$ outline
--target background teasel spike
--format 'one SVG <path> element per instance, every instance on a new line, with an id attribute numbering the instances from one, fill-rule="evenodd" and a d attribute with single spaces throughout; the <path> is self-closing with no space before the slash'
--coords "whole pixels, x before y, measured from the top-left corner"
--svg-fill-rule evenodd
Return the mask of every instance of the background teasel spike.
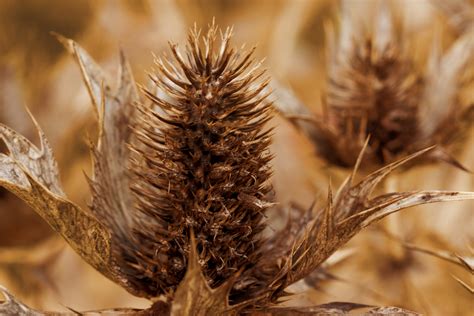
<path id="1" fill-rule="evenodd" d="M 296 101 L 291 92 L 277 92 L 286 88 L 276 87 L 276 93 L 282 96 L 276 104 L 277 108 L 308 136 L 313 142 L 320 156 L 333 165 L 347 168 L 353 166 L 367 136 L 372 136 L 367 151 L 367 155 L 362 163 L 362 169 L 372 170 L 397 159 L 402 156 L 435 144 L 441 145 L 425 157 L 424 161 L 443 160 L 462 169 L 465 168 L 449 154 L 446 149 L 465 135 L 473 121 L 472 100 L 466 102 L 459 99 L 460 92 L 465 88 L 469 88 L 470 82 L 460 82 L 464 69 L 474 57 L 472 53 L 474 45 L 470 31 L 462 34 L 442 57 L 438 58 L 439 52 L 434 51 L 427 71 L 423 73 L 418 70 L 410 55 L 410 45 L 400 42 L 397 38 L 391 11 L 387 3 L 382 3 L 373 21 L 373 26 L 367 30 L 346 10 L 342 10 L 340 33 L 337 39 L 333 28 L 327 27 L 328 47 L 328 76 L 322 115 L 314 115 L 300 102 Z"/>

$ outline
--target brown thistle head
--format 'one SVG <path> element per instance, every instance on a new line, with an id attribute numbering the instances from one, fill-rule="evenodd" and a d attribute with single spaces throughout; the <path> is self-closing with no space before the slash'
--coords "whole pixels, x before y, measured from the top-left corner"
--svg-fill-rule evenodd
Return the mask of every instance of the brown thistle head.
<path id="1" fill-rule="evenodd" d="M 474 45 L 471 34 L 463 34 L 441 58 L 438 51 L 432 51 L 427 72 L 421 72 L 411 55 L 412 47 L 395 34 L 394 24 L 388 7 L 381 7 L 371 29 L 363 31 L 360 23 L 354 21 L 344 9 L 341 20 L 341 33 L 337 41 L 332 29 L 328 27 L 328 64 L 327 85 L 323 102 L 324 109 L 322 115 L 314 116 L 300 103 L 288 98 L 281 98 L 278 108 L 313 141 L 320 156 L 332 164 L 347 168 L 353 167 L 366 139 L 370 135 L 370 140 L 361 169 L 373 170 L 398 159 L 403 156 L 433 145 L 441 145 L 425 157 L 425 161 L 443 160 L 462 168 L 444 149 L 466 134 L 467 126 L 473 121 L 473 106 L 462 106 L 459 98 L 462 87 L 468 87 L 470 83 L 465 81 L 461 87 L 460 82 L 463 69 L 474 56 L 471 52 Z"/>
<path id="2" fill-rule="evenodd" d="M 327 97 L 326 101 L 328 106 L 327 120 L 342 137 L 341 146 L 336 150 L 349 147 L 356 141 L 357 145 L 354 151 L 347 155 L 342 154 L 337 156 L 340 164 L 346 167 L 350 167 L 354 165 L 366 135 L 371 135 L 370 148 L 370 155 L 374 162 L 382 165 L 392 161 L 411 145 L 418 133 L 417 106 L 421 91 L 421 79 L 413 70 L 413 66 L 409 59 L 403 57 L 394 43 L 389 43 L 379 51 L 372 39 L 367 38 L 353 48 L 352 54 L 348 60 L 340 61 L 341 65 L 335 66 L 329 75 Z"/>
<path id="3" fill-rule="evenodd" d="M 216 287 L 241 269 L 255 265 L 259 258 L 260 234 L 264 228 L 263 217 L 266 210 L 271 204 L 267 197 L 271 189 L 269 182 L 271 172 L 269 164 L 271 157 L 269 150 L 271 130 L 263 127 L 271 117 L 271 104 L 261 92 L 269 81 L 260 79 L 264 72 L 252 60 L 253 50 L 246 52 L 237 52 L 230 46 L 231 28 L 220 34 L 221 42 L 217 42 L 218 28 L 213 24 L 204 37 L 195 28 L 190 32 L 186 49 L 187 59 L 183 58 L 175 44 L 170 44 L 173 60 L 156 59 L 157 71 L 150 77 L 158 89 L 158 93 L 143 89 L 151 104 L 140 106 L 133 132 L 137 140 L 131 147 L 135 153 L 132 158 L 131 170 L 133 175 L 130 185 L 136 199 L 135 211 L 141 214 L 134 227 L 134 237 L 142 243 L 139 254 L 133 249 L 129 257 L 123 257 L 123 264 L 134 268 L 128 277 L 150 295 L 157 295 L 174 290 L 185 274 L 190 248 L 190 231 L 195 233 L 200 264 L 211 287 Z"/>

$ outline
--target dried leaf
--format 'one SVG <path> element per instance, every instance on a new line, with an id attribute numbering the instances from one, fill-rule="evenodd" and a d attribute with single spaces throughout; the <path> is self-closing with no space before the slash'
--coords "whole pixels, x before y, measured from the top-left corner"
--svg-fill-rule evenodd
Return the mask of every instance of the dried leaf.
<path id="1" fill-rule="evenodd" d="M 340 302 L 329 303 L 315 306 L 303 307 L 280 307 L 268 308 L 264 309 L 260 312 L 256 312 L 255 315 L 262 316 L 273 316 L 286 315 L 290 316 L 305 315 L 343 315 L 349 312 L 354 310 L 358 310 L 364 308 L 372 307 L 372 306 L 363 304 Z"/>
<path id="2" fill-rule="evenodd" d="M 133 236 L 134 225 L 138 220 L 139 214 L 133 211 L 133 199 L 130 187 L 130 177 L 129 164 L 130 146 L 134 141 L 132 134 L 132 128 L 135 124 L 136 110 L 136 103 L 140 101 L 133 76 L 129 65 L 123 52 L 120 53 L 120 64 L 117 87 L 114 91 L 106 81 L 104 73 L 86 51 L 73 41 L 58 35 L 58 38 L 75 58 L 81 70 L 82 75 L 89 92 L 97 117 L 99 129 L 99 134 L 97 144 L 91 144 L 91 149 L 93 161 L 93 179 L 88 179 L 92 194 L 92 202 L 90 206 L 93 213 L 111 234 L 111 250 L 114 264 L 119 265 L 118 260 L 126 254 L 137 254 L 143 243 Z M 149 296 L 141 291 L 124 275 L 124 268 L 114 268 L 120 276 L 114 279 L 133 294 L 140 296 Z"/>
<path id="3" fill-rule="evenodd" d="M 15 297 L 11 294 L 2 286 L 0 286 L 0 298 L 3 294 L 4 301 L 0 300 L 0 315 L 5 315 L 28 316 L 42 316 L 47 314 L 32 309 L 18 301 L 17 301 Z"/>
<path id="4" fill-rule="evenodd" d="M 287 316 L 310 315 L 342 315 L 351 314 L 350 311 L 357 311 L 357 315 L 388 315 L 411 316 L 420 315 L 420 314 L 404 309 L 396 307 L 376 307 L 368 305 L 355 303 L 336 302 L 308 307 L 288 307 L 284 308 L 278 307 L 265 309 L 261 312 L 257 312 L 253 315 L 266 316 L 264 315 L 273 316 Z"/>
<path id="5" fill-rule="evenodd" d="M 410 316 L 421 315 L 421 314 L 404 309 L 396 307 L 381 307 L 370 310 L 364 314 L 366 315 L 393 315 L 406 316 Z"/>
<path id="6" fill-rule="evenodd" d="M 440 0 L 431 0 L 441 11 L 445 13 L 449 21 L 458 33 L 463 34 L 461 33 L 472 31 L 474 24 L 474 6 L 470 4 L 468 0 L 452 0 L 448 1 Z"/>
<path id="7" fill-rule="evenodd" d="M 469 293 L 474 294 L 474 287 L 471 286 L 466 283 L 466 282 L 459 278 L 453 275 L 451 276 L 465 289 L 469 292 Z"/>
<path id="8" fill-rule="evenodd" d="M 276 259 L 270 256 L 273 262 L 280 262 L 272 267 L 266 266 L 257 267 L 257 274 L 271 275 L 266 289 L 262 289 L 262 297 L 271 296 L 275 299 L 285 294 L 284 290 L 288 286 L 307 276 L 318 268 L 333 253 L 353 237 L 359 231 L 370 224 L 392 213 L 402 209 L 417 205 L 436 202 L 469 199 L 474 199 L 474 192 L 455 192 L 433 191 L 408 192 L 384 194 L 374 198 L 369 197 L 377 185 L 391 172 L 396 168 L 429 150 L 427 149 L 407 157 L 397 162 L 391 164 L 371 174 L 357 184 L 352 184 L 354 173 L 349 177 L 338 191 L 333 201 L 330 189 L 326 208 L 312 219 L 298 237 L 286 255 Z M 269 243 L 278 242 L 278 238 L 270 239 Z M 262 298 L 256 297 L 255 301 Z"/>
<path id="9" fill-rule="evenodd" d="M 419 117 L 420 123 L 421 140 L 429 138 L 437 132 L 442 133 L 439 129 L 443 127 L 446 120 L 450 118 L 451 114 L 458 105 L 456 99 L 459 88 L 459 78 L 465 68 L 474 58 L 474 33 L 470 32 L 465 34 L 455 41 L 446 54 L 439 59 L 431 61 L 431 68 L 425 79 L 426 81 L 423 94 L 421 101 Z M 440 55 L 433 52 L 434 56 Z M 453 123 L 449 120 L 449 124 Z"/>
<path id="10" fill-rule="evenodd" d="M 230 308 L 228 299 L 230 291 L 233 285 L 234 278 L 230 279 L 216 289 L 211 289 L 203 274 L 201 266 L 198 261 L 199 257 L 196 248 L 196 242 L 193 234 L 191 237 L 191 248 L 188 260 L 186 275 L 178 287 L 174 295 L 174 299 L 171 310 L 171 316 L 187 316 L 226 315 L 237 315 L 236 311 Z"/>
<path id="11" fill-rule="evenodd" d="M 78 315 L 87 316 L 101 316 L 99 315 L 108 316 L 145 316 L 156 315 L 150 310 L 143 310 L 123 308 L 119 309 L 113 309 L 79 312 L 72 310 L 74 309 L 68 308 L 70 312 L 58 312 L 38 311 L 27 306 L 18 300 L 2 286 L 0 284 L 0 298 L 3 294 L 5 301 L 0 300 L 0 315 L 31 316 L 74 316 Z"/>
<path id="12" fill-rule="evenodd" d="M 472 274 L 474 274 L 474 257 L 461 256 L 457 254 L 447 251 L 430 249 L 406 242 L 402 242 L 402 245 L 408 249 L 419 252 L 424 253 L 455 264 L 461 267 Z"/>
<path id="13" fill-rule="evenodd" d="M 134 213 L 129 211 L 132 207 L 132 199 L 129 187 L 128 164 L 129 151 L 128 147 L 131 141 L 131 127 L 134 123 L 135 113 L 135 102 L 139 101 L 136 85 L 129 65 L 123 52 L 120 53 L 120 62 L 118 87 L 115 91 L 108 85 L 103 72 L 85 50 L 72 40 L 57 35 L 58 38 L 75 58 L 81 70 L 82 75 L 93 103 L 99 126 L 99 140 L 92 150 L 94 162 L 94 174 L 90 183 L 93 193 L 92 210 L 99 219 L 118 237 L 127 237 L 131 226 L 131 217 Z"/>
<path id="14" fill-rule="evenodd" d="M 0 136 L 7 146 L 9 155 L 0 154 L 0 184 L 23 200 L 48 222 L 54 230 L 60 233 L 73 248 L 90 264 L 96 269 L 110 277 L 111 275 L 108 265 L 110 254 L 109 234 L 101 223 L 67 199 L 61 188 L 59 182 L 57 166 L 50 147 L 42 131 L 35 122 L 40 138 L 41 148 L 39 149 L 24 137 L 4 125 L 0 125 Z"/>

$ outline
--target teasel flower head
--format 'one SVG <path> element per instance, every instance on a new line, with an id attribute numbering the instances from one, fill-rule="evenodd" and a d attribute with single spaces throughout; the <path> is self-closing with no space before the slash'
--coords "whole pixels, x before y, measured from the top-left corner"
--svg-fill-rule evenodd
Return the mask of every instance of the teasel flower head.
<path id="1" fill-rule="evenodd" d="M 41 144 L 39 148 L 7 126 L 0 125 L 0 135 L 9 151 L 0 155 L 0 184 L 24 200 L 54 228 L 87 263 L 134 295 L 150 299 L 154 304 L 147 310 L 123 309 L 103 312 L 126 315 L 234 315 L 246 313 L 284 315 L 291 313 L 339 313 L 362 308 L 375 312 L 396 311 L 410 315 L 408 311 L 348 303 L 335 303 L 303 308 L 281 308 L 275 306 L 288 294 L 287 287 L 307 277 L 332 254 L 363 228 L 389 214 L 408 207 L 432 202 L 473 199 L 474 193 L 436 191 L 396 192 L 371 198 L 371 193 L 384 177 L 394 169 L 427 151 L 419 152 L 378 170 L 358 183 L 354 183 L 355 170 L 334 196 L 329 187 L 327 204 L 314 213 L 312 208 L 291 219 L 283 230 L 263 236 L 265 212 L 272 207 L 269 163 L 272 156 L 268 151 L 272 131 L 264 126 L 271 117 L 272 108 L 264 91 L 268 82 L 251 57 L 252 52 L 231 49 L 229 28 L 217 42 L 218 28 L 213 24 L 202 38 L 196 28 L 190 32 L 184 58 L 175 44 L 170 45 L 173 59 L 156 59 L 157 71 L 150 75 L 154 88 L 143 88 L 140 96 L 125 57 L 121 54 L 118 86 L 114 89 L 109 86 L 101 70 L 84 50 L 71 40 L 59 37 L 77 60 L 94 105 L 99 123 L 98 140 L 91 144 L 94 171 L 90 181 L 92 200 L 89 210 L 83 210 L 67 198 L 60 185 L 56 162 L 45 136 L 36 122 Z M 18 309 L 34 315 L 43 313 L 26 307 L 0 286 L 5 300 L 0 306 L 0 313 L 16 313 Z"/>
<path id="2" fill-rule="evenodd" d="M 361 23 L 351 16 L 347 7 L 343 6 L 339 36 L 337 39 L 332 27 L 327 26 L 327 82 L 322 103 L 323 109 L 322 114 L 314 115 L 289 91 L 277 92 L 285 88 L 277 87 L 276 92 L 280 97 L 276 107 L 312 140 L 319 155 L 330 164 L 345 168 L 352 168 L 367 137 L 371 138 L 361 168 L 370 171 L 396 160 L 403 156 L 433 145 L 439 146 L 418 162 L 445 161 L 461 169 L 466 169 L 452 157 L 448 150 L 465 136 L 474 119 L 474 100 L 461 100 L 461 91 L 472 85 L 472 76 L 467 80 L 461 80 L 464 70 L 474 58 L 472 53 L 474 46 L 472 31 L 461 35 L 443 56 L 440 52 L 438 38 L 435 38 L 432 50 L 424 72 L 420 70 L 412 55 L 412 47 L 407 40 L 409 33 L 405 32 L 402 38 L 395 33 L 395 24 L 388 6 L 385 2 L 378 10 L 371 28 L 364 28 Z"/>
<path id="3" fill-rule="evenodd" d="M 200 264 L 211 287 L 219 286 L 243 267 L 255 265 L 259 258 L 260 234 L 264 228 L 263 217 L 266 210 L 272 204 L 268 197 L 271 190 L 269 179 L 271 174 L 269 146 L 271 130 L 263 127 L 271 118 L 272 105 L 261 92 L 266 87 L 268 80 L 260 80 L 264 72 L 251 61 L 253 51 L 236 53 L 230 46 L 231 29 L 226 30 L 216 51 L 218 30 L 213 24 L 205 37 L 201 38 L 195 27 L 188 36 L 187 61 L 182 56 L 175 44 L 170 44 L 174 61 L 156 59 L 158 72 L 150 76 L 158 88 L 158 94 L 144 89 L 145 95 L 152 101 L 150 106 L 140 106 L 133 132 L 138 141 L 131 146 L 134 153 L 131 166 L 131 187 L 136 200 L 136 210 L 141 216 L 137 223 L 138 229 L 136 238 L 142 242 L 140 257 L 136 261 L 135 249 L 131 249 L 130 259 L 124 256 L 124 264 L 139 268 L 131 270 L 130 279 L 136 278 L 137 286 L 143 285 L 143 276 L 148 278 L 147 286 L 143 290 L 152 295 L 162 294 L 176 288 L 185 274 L 190 248 L 190 233 L 195 232 Z M 155 271 L 157 264 L 163 267 Z"/>

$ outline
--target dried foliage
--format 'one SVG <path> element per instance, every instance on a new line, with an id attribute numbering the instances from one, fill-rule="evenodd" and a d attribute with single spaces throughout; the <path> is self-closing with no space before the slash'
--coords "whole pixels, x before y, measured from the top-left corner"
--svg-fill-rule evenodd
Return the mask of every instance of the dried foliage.
<path id="1" fill-rule="evenodd" d="M 426 254 L 456 265 L 462 268 L 473 276 L 474 272 L 474 252 L 471 248 L 471 256 L 463 256 L 449 251 L 443 250 L 438 250 L 430 249 L 409 243 L 402 242 L 403 246 L 412 251 Z M 468 284 L 468 282 L 454 275 L 451 276 L 464 288 L 471 294 L 474 294 L 474 288 Z"/>
<path id="2" fill-rule="evenodd" d="M 455 0 L 449 1 L 435 0 L 431 0 L 446 16 L 448 20 L 454 29 L 460 34 L 468 32 L 472 32 L 474 25 L 474 6 L 467 0 Z"/>
<path id="3" fill-rule="evenodd" d="M 4 189 L 0 187 L 0 247 L 5 247 L 24 246 L 31 245 L 38 241 L 51 235 L 52 231 L 44 221 L 37 215 L 31 212 L 28 206 L 18 201 L 15 196 Z M 29 136 L 32 129 L 28 127 L 30 124 L 28 117 L 21 112 L 16 110 L 22 107 L 25 101 L 21 86 L 20 80 L 12 67 L 4 66 L 0 64 L 0 122 L 9 125 L 14 126 L 21 132 Z M 0 143 L 0 151 L 4 151 L 4 145 Z M 14 215 L 11 214 L 11 209 L 15 210 Z"/>
<path id="4" fill-rule="evenodd" d="M 448 147 L 463 138 L 474 120 L 474 105 L 463 107 L 459 98 L 460 92 L 464 87 L 469 89 L 469 82 L 460 83 L 464 68 L 474 59 L 472 52 L 474 47 L 472 31 L 464 32 L 441 58 L 436 41 L 425 72 L 420 72 L 410 53 L 411 46 L 399 40 L 396 33 L 392 14 L 387 6 L 380 7 L 372 28 L 364 32 L 361 23 L 352 18 L 348 9 L 342 11 L 339 39 L 331 27 L 327 27 L 328 49 L 327 55 L 328 63 L 327 86 L 323 103 L 323 115 L 314 115 L 288 91 L 279 92 L 281 101 L 277 103 L 279 110 L 307 135 L 313 142 L 320 156 L 330 163 L 342 167 L 353 167 L 366 138 L 371 136 L 366 156 L 361 165 L 362 169 L 373 170 L 398 159 L 403 156 L 436 144 L 438 148 L 425 156 L 425 161 L 445 161 L 461 169 L 467 170 L 448 153 Z"/>
<path id="5" fill-rule="evenodd" d="M 329 186 L 327 204 L 321 209 L 298 212 L 282 230 L 264 238 L 262 233 L 267 226 L 264 215 L 272 206 L 270 178 L 271 174 L 269 146 L 272 130 L 264 126 L 271 119 L 272 104 L 267 99 L 267 80 L 262 78 L 264 72 L 253 62 L 252 51 L 236 50 L 230 47 L 231 30 L 227 29 L 217 41 L 218 29 L 213 23 L 204 37 L 195 27 L 190 33 L 184 59 L 176 45 L 170 44 L 173 60 L 156 59 L 157 71 L 150 76 L 156 87 L 142 90 L 142 101 L 123 53 L 117 89 L 110 88 L 103 73 L 87 53 L 72 40 L 60 38 L 77 60 L 94 105 L 99 125 L 99 139 L 91 145 L 94 170 L 90 185 L 93 197 L 89 211 L 82 209 L 67 199 L 59 183 L 57 166 L 47 141 L 37 123 L 41 147 L 37 147 L 20 134 L 4 125 L 0 125 L 0 136 L 8 148 L 8 154 L 0 154 L 0 184 L 24 200 L 54 228 L 89 264 L 133 294 L 148 298 L 155 303 L 148 309 L 100 311 L 95 313 L 126 315 L 234 315 L 241 314 L 272 315 L 340 315 L 360 308 L 368 315 L 413 315 L 417 313 L 393 307 L 375 307 L 362 304 L 334 303 L 308 307 L 278 307 L 291 285 L 308 277 L 363 228 L 390 214 L 412 206 L 434 202 L 474 199 L 474 193 L 437 191 L 395 192 L 371 197 L 375 188 L 393 170 L 429 152 L 432 148 L 419 151 L 387 165 L 355 183 L 355 175 L 365 156 L 381 158 L 373 152 L 374 144 L 367 140 L 357 149 L 362 152 L 353 162 L 354 171 L 333 195 Z M 0 312 L 33 315 L 49 314 L 28 308 L 2 288 L 5 301 L 0 307 Z M 394 158 L 408 151 L 395 151 Z"/>

